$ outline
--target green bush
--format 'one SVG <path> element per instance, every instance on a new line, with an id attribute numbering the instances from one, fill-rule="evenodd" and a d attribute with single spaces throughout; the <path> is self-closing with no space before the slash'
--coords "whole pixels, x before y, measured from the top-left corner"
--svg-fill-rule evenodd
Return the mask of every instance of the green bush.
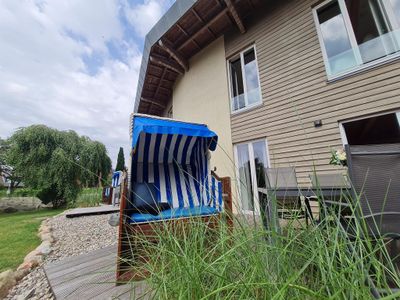
<path id="1" fill-rule="evenodd" d="M 57 192 L 57 189 L 53 188 L 39 190 L 30 188 L 20 188 L 14 189 L 10 195 L 7 195 L 7 189 L 2 188 L 4 189 L 0 189 L 0 198 L 5 197 L 38 197 L 44 204 L 53 203 L 56 201 L 54 199 L 60 198 Z M 102 188 L 83 188 L 79 193 L 76 200 L 68 203 L 68 207 L 88 207 L 97 206 L 101 204 L 102 198 Z M 59 206 L 63 203 L 56 203 L 56 206 Z"/>
<path id="2" fill-rule="evenodd" d="M 1 189 L 0 190 L 0 198 L 3 197 L 37 197 L 39 192 L 40 191 L 35 189 L 29 188 L 18 188 L 14 189 L 12 193 L 9 195 L 7 195 L 7 188 L 3 188 Z"/>
<path id="3" fill-rule="evenodd" d="M 73 207 L 91 207 L 100 205 L 102 200 L 102 188 L 84 188 L 79 194 L 77 199 L 74 204 Z"/>

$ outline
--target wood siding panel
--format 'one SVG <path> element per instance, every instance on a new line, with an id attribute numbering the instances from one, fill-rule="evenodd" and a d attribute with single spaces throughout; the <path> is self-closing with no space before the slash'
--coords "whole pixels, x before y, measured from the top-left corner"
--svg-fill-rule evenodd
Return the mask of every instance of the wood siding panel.
<path id="1" fill-rule="evenodd" d="M 231 116 L 232 140 L 236 143 L 267 137 L 271 162 L 273 166 L 296 166 L 299 182 L 303 184 L 309 184 L 308 176 L 314 167 L 321 172 L 337 171 L 339 167 L 329 166 L 330 149 L 342 147 L 342 143 L 339 128 L 339 121 L 390 110 L 400 109 L 400 61 L 393 61 L 334 82 L 328 83 L 311 7 L 316 1 L 306 0 L 301 1 L 287 0 L 277 2 L 269 6 L 249 23 L 247 34 L 241 35 L 235 31 L 225 36 L 225 50 L 227 59 L 250 45 L 255 44 L 256 48 L 263 102 L 261 106 Z M 324 126 L 314 129 L 313 121 L 321 119 Z"/>

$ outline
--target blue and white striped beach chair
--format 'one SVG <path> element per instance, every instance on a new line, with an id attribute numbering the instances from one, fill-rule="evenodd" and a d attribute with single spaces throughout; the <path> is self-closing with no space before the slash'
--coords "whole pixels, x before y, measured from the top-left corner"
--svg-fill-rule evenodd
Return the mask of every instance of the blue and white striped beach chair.
<path id="1" fill-rule="evenodd" d="M 216 149 L 218 137 L 214 132 L 208 129 L 206 125 L 189 123 L 140 115 L 136 115 L 133 120 L 132 145 L 133 149 L 131 175 L 131 182 L 132 192 L 130 196 L 130 202 L 127 207 L 135 207 L 135 199 L 141 195 L 135 195 L 134 184 L 145 184 L 154 186 L 155 194 L 152 201 L 158 203 L 168 203 L 170 208 L 162 211 L 158 214 L 145 214 L 137 212 L 130 215 L 129 222 L 145 222 L 192 216 L 218 214 L 223 208 L 222 185 L 210 172 L 210 152 Z"/>
<path id="2" fill-rule="evenodd" d="M 217 148 L 218 136 L 205 125 L 185 122 L 151 116 L 137 114 L 132 117 L 132 146 L 129 191 L 124 203 L 121 204 L 122 222 L 120 226 L 120 242 L 123 234 L 121 230 L 126 232 L 137 226 L 156 223 L 168 220 L 178 220 L 196 217 L 207 218 L 219 215 L 227 205 L 226 210 L 231 210 L 230 183 L 229 177 L 219 178 L 210 170 L 210 162 L 211 152 Z M 157 209 L 151 213 L 138 210 L 138 201 L 142 204 L 147 202 L 151 205 L 155 205 Z M 138 195 L 137 186 L 147 185 L 152 192 Z"/>
<path id="3" fill-rule="evenodd" d="M 115 171 L 113 174 L 112 178 L 112 182 L 111 185 L 113 189 L 112 190 L 112 199 L 111 204 L 115 206 L 115 205 L 119 205 L 121 194 L 121 185 L 122 181 L 123 173 L 122 171 Z"/>

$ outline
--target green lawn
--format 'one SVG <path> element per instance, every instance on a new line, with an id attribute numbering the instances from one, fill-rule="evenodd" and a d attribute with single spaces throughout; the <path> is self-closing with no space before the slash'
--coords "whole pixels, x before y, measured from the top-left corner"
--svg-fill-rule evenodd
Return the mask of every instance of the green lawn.
<path id="1" fill-rule="evenodd" d="M 20 212 L 9 214 L 0 213 L 0 272 L 10 268 L 12 269 L 18 267 L 19 264 L 23 262 L 24 257 L 31 251 L 35 249 L 40 244 L 40 240 L 37 236 L 38 229 L 43 219 L 50 216 L 53 216 L 62 212 L 62 208 L 55 210 L 42 210 L 30 212 Z"/>

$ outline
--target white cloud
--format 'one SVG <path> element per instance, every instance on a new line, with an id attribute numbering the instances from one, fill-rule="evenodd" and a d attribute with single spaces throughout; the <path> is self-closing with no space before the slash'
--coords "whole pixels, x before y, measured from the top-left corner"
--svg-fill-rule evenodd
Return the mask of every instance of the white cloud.
<path id="1" fill-rule="evenodd" d="M 130 5 L 125 1 L 125 7 L 124 11 L 127 19 L 133 27 L 135 31 L 139 36 L 144 37 L 147 33 L 156 23 L 161 17 L 167 8 L 172 4 L 172 0 L 144 0 L 145 3 Z"/>
<path id="2" fill-rule="evenodd" d="M 93 49 L 105 51 L 105 42 L 113 39 L 122 39 L 122 28 L 118 18 L 119 10 L 119 5 L 117 1 L 103 0 L 70 0 L 66 1 L 60 0 L 53 0 L 48 2 L 43 6 L 42 13 L 49 16 L 54 20 L 60 31 L 64 30 L 73 34 L 83 37 Z"/>
<path id="3" fill-rule="evenodd" d="M 114 164 L 120 146 L 124 147 L 126 156 L 129 152 L 129 115 L 132 110 L 141 58 L 141 54 L 133 38 L 126 38 L 126 32 L 132 32 L 132 28 L 124 28 L 120 18 L 127 6 L 117 0 L 76 0 L 70 1 L 54 0 L 50 1 L 4 0 L 0 5 L 0 138 L 10 136 L 16 128 L 36 124 L 43 124 L 62 130 L 71 129 L 106 144 Z M 139 16 L 135 23 L 143 33 L 165 12 L 165 3 L 160 4 L 155 1 L 148 1 L 143 4 L 129 6 L 129 14 Z M 96 67 L 96 72 L 88 74 L 88 67 L 82 57 L 93 53 L 101 53 L 103 59 Z M 123 61 L 108 50 L 107 43 L 113 42 L 124 55 Z"/>

